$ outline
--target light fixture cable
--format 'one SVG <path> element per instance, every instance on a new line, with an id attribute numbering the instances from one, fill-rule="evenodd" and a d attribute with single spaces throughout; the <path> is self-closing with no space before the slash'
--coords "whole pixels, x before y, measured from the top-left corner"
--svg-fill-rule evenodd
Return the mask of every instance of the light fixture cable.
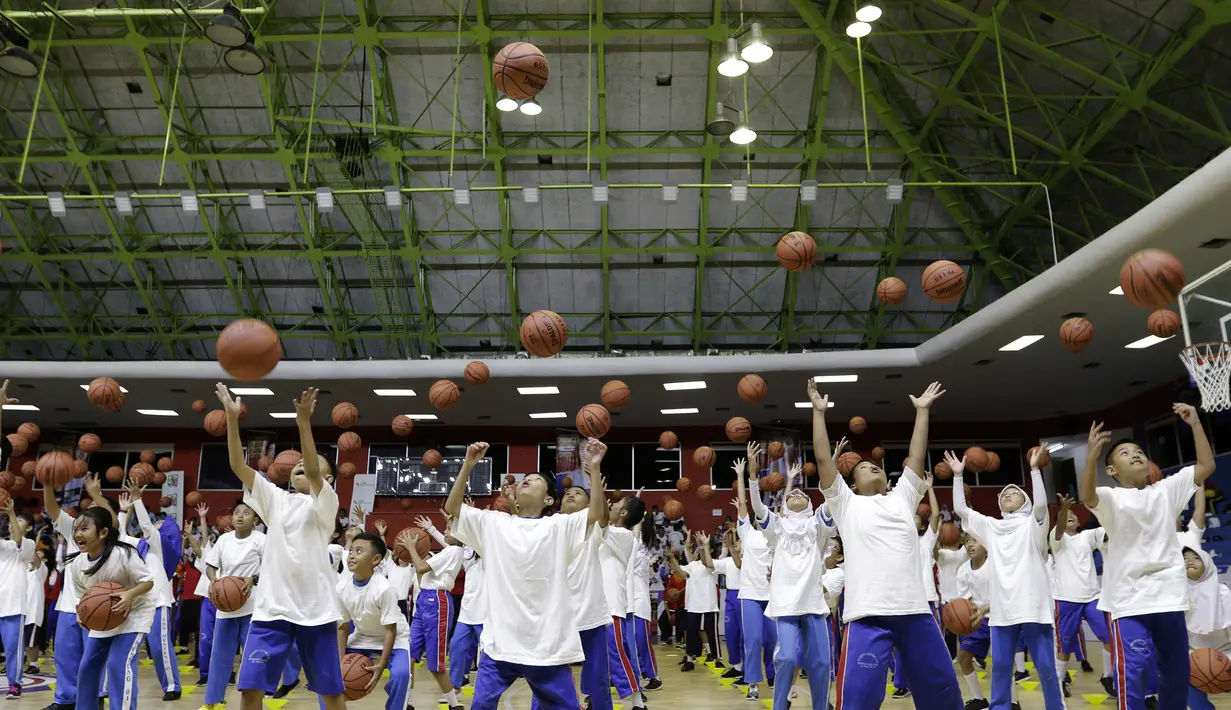
<path id="1" fill-rule="evenodd" d="M 41 95 L 43 90 L 45 73 L 51 52 L 51 48 L 56 22 L 52 21 L 48 32 L 47 45 L 44 50 L 38 77 L 38 84 L 32 107 L 31 117 L 29 121 L 27 135 L 23 151 L 17 182 L 21 183 L 24 177 L 24 172 L 26 167 Z"/>
<path id="2" fill-rule="evenodd" d="M 460 73 L 462 31 L 465 9 L 468 3 L 462 0 L 458 0 L 458 13 L 456 39 L 455 60 L 453 70 L 453 96 L 449 161 L 449 176 L 452 177 L 454 170 L 454 162 L 456 142 L 457 119 Z"/>
<path id="3" fill-rule="evenodd" d="M 996 46 L 1000 81 L 1005 112 L 1006 125 L 1008 133 L 1012 169 L 1015 176 L 1018 172 L 1016 160 L 1014 137 L 1004 69 L 1003 56 L 1000 37 L 998 20 L 999 10 L 993 7 L 992 16 L 992 21 Z"/>
<path id="4" fill-rule="evenodd" d="M 164 142 L 164 147 L 160 169 L 159 184 L 160 188 L 164 183 L 165 169 L 169 150 L 169 145 L 173 130 L 173 112 L 177 102 L 178 92 L 178 82 L 182 66 L 183 56 L 187 45 L 185 41 L 188 23 L 183 23 L 180 41 L 180 51 L 177 57 L 176 69 L 173 80 L 171 99 L 167 109 L 167 127 Z"/>
<path id="5" fill-rule="evenodd" d="M 321 10 L 318 27 L 318 37 L 313 81 L 312 98 L 304 160 L 303 175 L 305 180 L 309 180 L 308 168 L 311 151 L 311 143 L 315 116 L 317 108 L 317 87 L 320 71 L 321 54 L 323 42 L 323 35 L 327 5 L 328 0 L 322 0 Z"/>

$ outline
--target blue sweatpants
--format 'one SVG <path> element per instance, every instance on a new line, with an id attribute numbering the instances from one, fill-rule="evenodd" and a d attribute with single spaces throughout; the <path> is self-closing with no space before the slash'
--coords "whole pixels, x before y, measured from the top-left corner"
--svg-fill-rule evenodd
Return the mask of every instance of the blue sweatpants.
<path id="1" fill-rule="evenodd" d="M 1215 706 L 1209 701 L 1207 694 L 1201 692 L 1194 687 L 1189 686 L 1187 703 L 1189 710 L 1215 710 Z"/>
<path id="2" fill-rule="evenodd" d="M 632 675 L 633 683 L 640 687 L 638 682 L 640 665 L 639 654 L 640 652 L 637 646 L 635 628 L 636 624 L 636 620 L 633 614 L 628 614 L 620 620 L 622 635 L 621 641 L 632 668 Z"/>
<path id="3" fill-rule="evenodd" d="M 580 705 L 569 665 L 543 666 L 533 666 L 497 661 L 481 652 L 472 703 L 470 710 L 496 710 L 502 694 L 519 678 L 525 678 L 531 689 L 539 710 L 578 710 Z"/>
<path id="4" fill-rule="evenodd" d="M 230 674 L 230 669 L 234 667 L 234 663 L 237 652 L 247 636 L 252 615 L 233 618 L 217 618 L 212 648 L 211 666 L 219 669 L 219 673 L 208 678 L 204 702 L 207 705 L 224 703 Z"/>
<path id="5" fill-rule="evenodd" d="M 904 689 L 909 687 L 906 682 L 904 673 L 900 670 L 900 653 L 895 649 L 890 659 L 890 669 L 892 676 L 892 681 L 895 689 Z M 940 617 L 939 606 L 937 602 L 928 602 L 933 617 L 943 636 L 944 630 Z M 1024 650 L 1023 647 L 1018 650 Z"/>
<path id="6" fill-rule="evenodd" d="M 1122 617 L 1112 622 L 1110 631 L 1113 661 L 1119 681 L 1120 707 L 1124 710 L 1143 710 L 1151 666 L 1157 666 L 1159 710 L 1183 710 L 1188 693 L 1190 675 L 1187 632 L 1184 613 L 1178 611 Z"/>
<path id="7" fill-rule="evenodd" d="M 288 652 L 286 661 L 283 668 L 280 684 L 284 686 L 288 686 L 296 682 L 299 678 L 302 666 L 297 644 L 293 643 Z"/>
<path id="8" fill-rule="evenodd" d="M 139 650 L 144 640 L 144 633 L 127 633 L 103 638 L 86 637 L 77 676 L 78 698 L 76 702 L 76 710 L 98 710 L 100 689 L 104 671 L 107 679 L 108 710 L 136 710 L 138 703 L 137 663 Z"/>
<path id="9" fill-rule="evenodd" d="M 385 710 L 406 710 L 408 704 L 411 687 L 412 675 L 410 657 L 406 649 L 400 648 L 394 648 L 391 652 L 388 666 L 389 680 L 384 686 L 387 698 L 385 705 Z M 348 648 L 346 652 L 363 654 L 373 663 L 379 660 L 381 652 L 368 649 Z M 322 698 L 318 700 L 320 710 L 324 710 L 325 706 Z"/>
<path id="10" fill-rule="evenodd" d="M 738 597 L 738 590 L 727 589 L 724 601 L 724 624 L 725 642 L 727 650 L 727 661 L 729 665 L 740 666 L 743 661 L 742 608 L 741 602 Z"/>
<path id="11" fill-rule="evenodd" d="M 645 679 L 654 679 L 658 677 L 656 658 L 651 641 L 650 620 L 634 617 L 634 638 L 641 677 Z"/>
<path id="12" fill-rule="evenodd" d="M 741 599 L 741 609 L 743 628 L 744 652 L 743 656 L 746 662 L 743 669 L 745 682 L 756 685 L 764 680 L 772 681 L 775 677 L 773 654 L 774 649 L 777 644 L 777 626 L 774 620 L 765 616 L 764 611 L 768 602 L 760 600 Z"/>
<path id="13" fill-rule="evenodd" d="M 477 658 L 478 642 L 484 626 L 468 624 L 458 621 L 454 628 L 453 636 L 450 642 L 448 666 L 451 684 L 454 689 L 460 689 Z"/>
<path id="14" fill-rule="evenodd" d="M 25 647 L 23 643 L 24 629 L 24 615 L 12 615 L 10 616 L 0 617 L 0 645 L 2 645 L 7 664 L 7 677 L 9 686 L 21 687 L 25 656 Z"/>
<path id="15" fill-rule="evenodd" d="M 956 674 L 942 635 L 930 613 L 899 616 L 868 616 L 849 622 L 845 629 L 837 678 L 836 710 L 878 710 L 883 703 L 890 657 L 895 649 L 900 653 L 901 669 L 913 694 L 917 708 L 929 710 L 962 710 L 963 702 Z"/>
<path id="16" fill-rule="evenodd" d="M 78 695 L 78 672 L 88 631 L 79 625 L 75 611 L 54 611 L 58 618 L 54 646 L 54 663 L 57 677 L 54 695 L 54 699 L 57 704 L 72 705 L 76 702 Z"/>
<path id="17" fill-rule="evenodd" d="M 200 612 L 200 621 L 198 639 L 198 651 L 197 656 L 200 678 L 208 679 L 216 621 L 217 609 L 206 596 L 202 601 Z"/>
<path id="18" fill-rule="evenodd" d="M 410 652 L 412 660 L 417 661 L 426 655 L 426 666 L 429 671 L 435 673 L 446 671 L 447 659 L 448 631 L 452 619 L 453 607 L 452 597 L 447 590 L 421 590 L 416 600 L 410 631 Z"/>
<path id="19" fill-rule="evenodd" d="M 1024 623 L 1012 625 L 991 627 L 992 666 L 990 710 L 1010 710 L 1014 683 L 1014 656 L 1020 642 L 1024 640 L 1034 662 L 1044 700 L 1044 707 L 1048 710 L 1061 710 L 1065 707 L 1055 663 L 1055 643 L 1052 625 L 1040 623 Z"/>
<path id="20" fill-rule="evenodd" d="M 831 663 L 827 616 L 808 614 L 806 615 L 781 617 L 777 618 L 778 643 L 775 655 L 775 673 L 778 678 L 793 678 L 797 668 L 802 667 L 806 672 L 812 699 L 812 710 L 826 710 L 828 704 Z M 790 705 L 791 682 L 777 683 L 774 689 L 773 707 L 784 709 Z"/>
<path id="21" fill-rule="evenodd" d="M 178 662 L 175 651 L 171 620 L 172 611 L 171 607 L 156 607 L 152 628 L 148 637 L 151 655 L 158 681 L 165 692 L 181 691 Z"/>
<path id="22" fill-rule="evenodd" d="M 1097 609 L 1098 599 L 1085 603 L 1058 601 L 1054 602 L 1055 623 L 1057 631 L 1057 652 L 1062 654 L 1079 653 L 1079 660 L 1084 660 L 1084 636 L 1082 621 L 1086 621 L 1100 642 L 1106 644 L 1110 642 L 1105 613 Z"/>
<path id="23" fill-rule="evenodd" d="M 303 626 L 285 621 L 254 621 L 250 622 L 238 677 L 238 690 L 261 690 L 269 694 L 276 691 L 289 654 L 298 648 L 310 690 L 324 696 L 340 695 L 344 691 L 339 660 L 336 623 L 331 622 L 314 626 Z"/>

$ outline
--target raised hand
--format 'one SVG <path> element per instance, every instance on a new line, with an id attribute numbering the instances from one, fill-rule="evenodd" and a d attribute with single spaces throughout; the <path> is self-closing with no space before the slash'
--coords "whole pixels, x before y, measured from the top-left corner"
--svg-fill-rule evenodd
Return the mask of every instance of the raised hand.
<path id="1" fill-rule="evenodd" d="M 196 511 L 198 515 L 201 519 L 205 519 L 209 511 L 208 506 L 203 502 L 196 505 Z"/>
<path id="2" fill-rule="evenodd" d="M 1092 458 L 1097 458 L 1101 449 L 1109 443 L 1111 439 L 1111 433 L 1104 430 L 1104 424 L 1101 422 L 1096 422 L 1091 425 L 1088 436 L 1088 456 Z"/>
<path id="3" fill-rule="evenodd" d="M 940 397 L 945 394 L 945 390 L 941 389 L 941 384 L 933 381 L 921 395 L 917 396 L 911 395 L 910 398 L 913 405 L 918 409 L 927 409 Z"/>
<path id="4" fill-rule="evenodd" d="M 808 378 L 806 390 L 814 410 L 818 411 L 824 414 L 827 410 L 829 406 L 827 394 L 822 396 L 817 389 L 815 380 L 812 378 Z"/>
<path id="5" fill-rule="evenodd" d="M 735 461 L 732 468 L 737 478 L 744 475 L 747 463 L 745 459 L 742 458 Z"/>
<path id="6" fill-rule="evenodd" d="M 934 484 L 934 477 L 933 473 L 929 471 L 923 480 L 923 485 L 920 491 L 920 495 L 926 495 L 929 490 L 931 490 Z"/>
<path id="7" fill-rule="evenodd" d="M 379 536 L 384 537 L 387 533 L 388 528 L 386 523 L 382 520 L 377 520 L 374 524 L 374 529 Z"/>
<path id="8" fill-rule="evenodd" d="M 1176 415 L 1188 425 L 1193 426 L 1199 422 L 1199 416 L 1197 411 L 1193 406 L 1183 403 L 1173 403 L 1173 410 Z M 0 397 L 2 397 L 2 391 L 0 391 Z"/>
<path id="9" fill-rule="evenodd" d="M 965 455 L 960 459 L 957 458 L 952 451 L 944 451 L 944 460 L 951 468 L 953 476 L 960 476 L 963 474 L 966 463 Z"/>
<path id="10" fill-rule="evenodd" d="M 694 542 L 698 545 L 706 544 L 708 538 L 706 534 L 702 531 L 696 531 L 693 535 Z"/>
<path id="11" fill-rule="evenodd" d="M 755 441 L 750 441 L 747 446 L 747 461 L 749 464 L 749 474 L 760 470 L 760 460 L 763 450 L 759 442 Z"/>
<path id="12" fill-rule="evenodd" d="M 302 422 L 309 422 L 315 409 L 318 392 L 317 388 L 309 387 L 302 392 L 300 399 L 293 402 L 296 414 L 297 421 Z"/>
<path id="13" fill-rule="evenodd" d="M 216 383 L 216 394 L 224 409 L 228 416 L 233 416 L 238 417 L 242 409 L 242 400 L 238 397 L 233 397 L 227 387 L 221 383 Z"/>
<path id="14" fill-rule="evenodd" d="M 803 467 L 801 462 L 797 461 L 791 465 L 788 470 L 788 479 L 795 479 L 799 477 L 802 472 Z"/>
<path id="15" fill-rule="evenodd" d="M 101 480 L 97 474 L 90 474 L 84 479 L 84 484 L 87 494 L 93 499 L 102 497 Z"/>
<path id="16" fill-rule="evenodd" d="M 139 500 L 147 488 L 144 486 L 139 486 L 130 478 L 125 487 L 130 496 L 134 501 Z"/>
<path id="17" fill-rule="evenodd" d="M 415 522 L 417 526 L 426 531 L 434 527 L 432 521 L 424 516 L 421 515 L 416 517 Z"/>
<path id="18" fill-rule="evenodd" d="M 585 463 L 592 465 L 600 465 L 607 451 L 608 446 L 595 437 L 589 437 L 586 443 L 584 455 L 585 457 Z"/>
<path id="19" fill-rule="evenodd" d="M 1029 461 L 1032 470 L 1040 470 L 1042 462 L 1042 457 L 1048 453 L 1048 443 L 1044 441 L 1034 448 L 1034 452 Z"/>
<path id="20" fill-rule="evenodd" d="M 0 405 L 13 404 L 19 403 L 18 398 L 12 398 L 7 395 L 7 389 L 9 385 L 9 380 L 5 379 L 0 386 Z"/>
<path id="21" fill-rule="evenodd" d="M 476 442 L 470 444 L 467 448 L 466 457 L 466 461 L 472 464 L 475 464 L 484 458 L 489 447 L 488 442 Z"/>
<path id="22" fill-rule="evenodd" d="M 848 438 L 844 436 L 838 442 L 835 447 L 831 456 L 835 461 L 850 444 Z"/>
<path id="23" fill-rule="evenodd" d="M 120 510 L 127 513 L 132 507 L 133 503 L 132 496 L 128 491 L 123 491 L 118 498 L 118 503 Z"/>

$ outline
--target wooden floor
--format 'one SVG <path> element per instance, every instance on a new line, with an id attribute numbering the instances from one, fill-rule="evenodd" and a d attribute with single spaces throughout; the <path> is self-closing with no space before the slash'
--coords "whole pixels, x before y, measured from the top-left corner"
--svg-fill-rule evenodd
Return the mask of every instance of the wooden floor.
<path id="1" fill-rule="evenodd" d="M 647 694 L 651 710 L 748 710 L 759 706 L 744 700 L 745 689 L 726 685 L 719 677 L 719 672 L 702 666 L 690 673 L 680 673 L 677 664 L 682 658 L 682 651 L 670 646 L 655 646 L 664 688 Z M 161 700 L 162 693 L 149 660 L 140 665 L 139 705 L 142 709 L 175 710 L 195 710 L 201 706 L 204 689 L 192 686 L 197 677 L 196 669 L 185 666 L 181 668 L 181 679 L 190 686 L 188 692 L 180 701 L 165 704 Z M 1096 657 L 1096 672 L 1089 674 L 1075 671 L 1072 697 L 1066 701 L 1069 708 L 1098 707 L 1114 710 L 1117 704 L 1103 693 L 1098 681 L 1098 662 Z M 52 693 L 48 687 L 55 679 L 49 671 L 46 676 L 26 677 L 26 694 L 19 700 L 2 702 L 1 710 L 40 710 L 52 701 Z M 412 697 L 413 706 L 419 710 L 436 710 L 439 693 L 429 674 L 420 667 Z M 282 701 L 266 700 L 268 710 L 314 710 L 318 707 L 315 695 L 298 689 Z M 500 705 L 507 710 L 524 710 L 530 707 L 530 692 L 522 681 L 508 692 Z M 1043 709 L 1042 695 L 1031 681 L 1024 681 L 1018 688 L 1023 710 Z M 365 699 L 348 703 L 348 709 L 373 710 L 384 707 L 386 696 L 379 689 Z M 810 708 L 806 681 L 796 681 L 799 697 L 792 705 L 798 710 Z M 915 708 L 912 699 L 892 699 L 887 695 L 883 707 L 887 710 Z M 1231 693 L 1224 697 L 1212 696 L 1215 707 L 1231 709 Z M 228 698 L 228 708 L 239 708 L 239 696 L 232 685 Z M 763 685 L 761 707 L 770 707 L 769 689 Z M 53 665 L 45 659 L 40 665 L 46 672 Z M 470 699 L 468 687 L 462 701 L 468 708 Z M 615 701 L 615 710 L 631 707 Z M 984 691 L 987 695 L 987 679 L 984 675 Z"/>

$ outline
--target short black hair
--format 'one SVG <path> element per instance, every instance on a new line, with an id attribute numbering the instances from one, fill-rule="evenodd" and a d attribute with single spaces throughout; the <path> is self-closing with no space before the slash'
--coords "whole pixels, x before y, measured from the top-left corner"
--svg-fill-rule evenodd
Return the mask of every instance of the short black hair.
<path id="1" fill-rule="evenodd" d="M 1132 444 L 1142 449 L 1141 445 L 1133 439 L 1129 438 L 1122 438 L 1114 443 L 1107 451 L 1104 457 L 1104 462 L 1106 466 L 1112 465 L 1112 457 L 1116 449 L 1125 444 Z"/>
<path id="2" fill-rule="evenodd" d="M 539 472 L 533 472 L 525 475 L 528 476 L 532 475 L 537 476 L 544 480 L 547 490 L 547 495 L 554 500 L 558 498 L 558 488 L 556 478 L 554 474 Z"/>
<path id="3" fill-rule="evenodd" d="M 646 511 L 645 503 L 641 498 L 634 496 L 626 496 L 626 502 L 624 503 L 625 517 L 625 523 L 627 527 L 631 528 L 643 521 Z"/>
<path id="4" fill-rule="evenodd" d="M 387 553 L 387 546 L 384 540 L 379 536 L 373 533 L 364 532 L 356 536 L 353 542 L 363 540 L 370 543 L 376 555 L 383 558 Z"/>

